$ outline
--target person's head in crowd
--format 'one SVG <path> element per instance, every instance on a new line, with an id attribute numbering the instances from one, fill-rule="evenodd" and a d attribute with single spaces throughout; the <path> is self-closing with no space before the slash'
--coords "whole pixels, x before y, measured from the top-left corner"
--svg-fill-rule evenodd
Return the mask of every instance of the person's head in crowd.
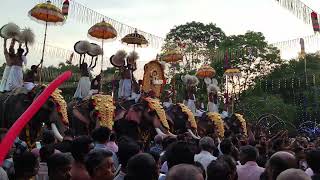
<path id="1" fill-rule="evenodd" d="M 246 145 L 248 146 L 242 146 L 240 149 L 240 162 L 242 165 L 248 162 L 248 161 L 252 161 L 256 162 L 257 159 L 259 155 L 258 156 L 258 152 L 256 148 L 250 145 Z"/>
<path id="2" fill-rule="evenodd" d="M 55 137 L 53 132 L 48 130 L 45 130 L 42 135 L 42 139 L 41 142 L 42 146 L 47 145 L 54 144 L 56 141 Z"/>
<path id="3" fill-rule="evenodd" d="M 206 179 L 206 171 L 202 164 L 201 163 L 196 161 L 194 164 L 194 166 L 198 168 L 201 172 L 204 179 Z"/>
<path id="4" fill-rule="evenodd" d="M 106 144 L 109 139 L 111 132 L 107 127 L 102 127 L 95 129 L 92 133 L 92 137 L 95 143 L 104 144 Z"/>
<path id="5" fill-rule="evenodd" d="M 279 138 L 280 139 L 277 139 L 273 142 L 272 147 L 272 149 L 276 152 L 284 150 L 284 143 L 283 139 Z"/>
<path id="6" fill-rule="evenodd" d="M 47 162 L 47 161 L 52 154 L 54 154 L 55 149 L 54 146 L 55 145 L 46 145 L 42 147 L 41 148 L 39 152 L 40 156 L 40 162 Z"/>
<path id="7" fill-rule="evenodd" d="M 74 138 L 74 134 L 72 130 L 73 129 L 67 129 L 64 133 L 64 138 L 62 139 L 72 141 Z"/>
<path id="8" fill-rule="evenodd" d="M 259 137 L 259 144 L 262 146 L 266 146 L 267 142 L 267 140 L 266 136 L 262 135 Z"/>
<path id="9" fill-rule="evenodd" d="M 115 133 L 111 133 L 110 136 L 109 141 L 114 142 L 116 141 L 116 137 Z"/>
<path id="10" fill-rule="evenodd" d="M 280 173 L 288 169 L 293 168 L 298 168 L 298 165 L 296 159 L 293 154 L 286 152 L 282 151 L 278 151 L 280 152 L 277 152 L 271 156 L 267 164 L 266 170 L 267 176 L 269 180 L 276 180 L 276 179 Z"/>
<path id="11" fill-rule="evenodd" d="M 158 173 L 156 161 L 154 159 L 150 154 L 142 153 L 138 154 L 137 154 L 131 158 L 130 159 L 128 162 L 127 169 L 127 173 L 124 179 L 125 180 L 157 180 L 159 175 Z"/>
<path id="12" fill-rule="evenodd" d="M 320 150 L 312 150 L 308 152 L 307 151 L 307 155 L 306 158 L 308 166 L 311 168 L 314 174 L 318 174 L 319 176 L 320 172 Z"/>
<path id="13" fill-rule="evenodd" d="M 67 155 L 60 153 L 56 153 L 49 157 L 47 162 L 48 170 L 48 175 L 50 180 L 70 180 L 71 178 L 71 161 L 67 156 Z"/>
<path id="14" fill-rule="evenodd" d="M 122 171 L 126 172 L 127 162 L 128 164 L 129 159 L 140 152 L 140 146 L 134 141 L 129 138 L 122 138 L 119 142 L 118 146 L 119 148 L 117 155 L 118 155 L 119 162 L 121 165 Z"/>
<path id="15" fill-rule="evenodd" d="M 84 162 L 84 159 L 85 157 L 90 151 L 93 147 L 92 141 L 90 137 L 86 136 L 81 136 L 79 137 L 74 139 L 72 143 L 72 146 L 71 153 L 75 161 L 75 162 L 82 163 Z"/>
<path id="16" fill-rule="evenodd" d="M 228 164 L 226 162 L 222 161 L 213 161 L 208 165 L 207 170 L 207 180 L 233 180 L 233 176 L 232 171 Z"/>
<path id="17" fill-rule="evenodd" d="M 199 144 L 200 148 L 202 151 L 206 151 L 212 153 L 213 153 L 213 152 L 215 149 L 215 145 L 214 140 L 210 137 L 204 137 L 200 139 Z"/>
<path id="18" fill-rule="evenodd" d="M 93 180 L 113 180 L 115 171 L 114 163 L 112 157 L 112 152 L 101 149 L 95 149 L 91 151 L 90 151 L 88 155 L 86 156 L 85 161 L 85 165 L 88 172 L 92 179 Z"/>
<path id="19" fill-rule="evenodd" d="M 160 135 L 156 135 L 154 138 L 154 140 L 155 144 L 162 145 L 163 137 Z"/>
<path id="20" fill-rule="evenodd" d="M 192 151 L 189 143 L 181 141 L 180 141 L 170 145 L 165 154 L 167 158 L 167 162 L 168 166 L 169 169 L 174 166 L 180 164 L 194 164 L 194 152 Z"/>
<path id="21" fill-rule="evenodd" d="M 299 169 L 288 169 L 284 171 L 279 174 L 276 180 L 311 180 L 311 177 L 309 176 L 303 171 Z"/>
<path id="22" fill-rule="evenodd" d="M 204 180 L 204 178 L 201 171 L 200 172 L 199 168 L 193 165 L 187 164 L 180 164 L 171 168 L 166 177 L 166 180 Z"/>
<path id="23" fill-rule="evenodd" d="M 233 145 L 232 141 L 229 139 L 223 139 L 221 143 L 220 144 L 220 149 L 222 154 L 227 155 L 231 155 L 234 148 Z"/>
<path id="24" fill-rule="evenodd" d="M 233 179 L 237 179 L 237 169 L 236 165 L 237 165 L 236 161 L 234 160 L 232 156 L 226 155 L 221 155 L 223 156 L 219 156 L 217 160 L 217 161 L 226 163 L 228 166 L 230 171 L 229 173 L 230 179 L 235 180 Z"/>
<path id="25" fill-rule="evenodd" d="M 168 148 L 171 144 L 177 141 L 178 140 L 174 137 L 171 136 L 164 138 L 162 142 L 162 145 L 164 150 Z"/>
<path id="26" fill-rule="evenodd" d="M 159 176 L 160 172 L 161 164 L 160 158 L 160 154 L 157 152 L 152 151 L 148 153 L 154 158 L 154 159 L 156 163 L 157 167 L 157 173 Z"/>
<path id="27" fill-rule="evenodd" d="M 19 155 L 15 155 L 13 158 L 14 167 L 15 171 L 15 177 L 18 179 L 30 179 L 38 173 L 39 168 L 39 164 L 37 156 L 30 152 L 27 151 Z"/>

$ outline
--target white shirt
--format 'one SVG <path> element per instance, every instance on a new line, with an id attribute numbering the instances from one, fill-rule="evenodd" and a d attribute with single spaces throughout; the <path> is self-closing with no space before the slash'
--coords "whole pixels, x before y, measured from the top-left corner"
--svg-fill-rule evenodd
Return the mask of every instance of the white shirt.
<path id="1" fill-rule="evenodd" d="M 204 168 L 206 170 L 208 165 L 214 160 L 218 159 L 209 152 L 207 151 L 201 151 L 200 153 L 195 155 L 194 158 L 194 160 L 195 162 L 199 162 Z"/>
<path id="2" fill-rule="evenodd" d="M 309 169 L 306 169 L 305 173 L 310 177 L 312 177 L 314 174 L 312 169 L 311 168 L 307 168 Z"/>
<path id="3" fill-rule="evenodd" d="M 7 174 L 1 166 L 0 168 L 0 180 L 8 180 L 8 178 Z"/>
<path id="4" fill-rule="evenodd" d="M 256 162 L 252 161 L 248 161 L 243 165 L 238 165 L 237 168 L 238 180 L 259 180 L 261 175 L 264 171 L 265 169 L 261 167 L 258 166 Z"/>

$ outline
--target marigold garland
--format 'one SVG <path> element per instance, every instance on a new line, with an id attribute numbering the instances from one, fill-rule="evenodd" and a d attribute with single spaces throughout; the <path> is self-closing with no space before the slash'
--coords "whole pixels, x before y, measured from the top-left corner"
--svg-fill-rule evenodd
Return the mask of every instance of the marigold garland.
<path id="1" fill-rule="evenodd" d="M 243 117 L 243 115 L 239 114 L 235 113 L 237 114 L 234 114 L 241 124 L 241 126 L 243 130 L 245 136 L 247 136 L 247 134 L 246 121 Z"/>
<path id="2" fill-rule="evenodd" d="M 207 114 L 208 118 L 212 121 L 213 121 L 214 125 L 215 125 L 216 129 L 218 132 L 219 137 L 222 138 L 224 137 L 224 131 L 225 133 L 224 127 L 224 123 L 222 119 L 220 114 L 212 112 L 211 112 Z"/>
<path id="3" fill-rule="evenodd" d="M 190 122 L 192 128 L 198 129 L 197 128 L 197 124 L 195 120 L 195 118 L 191 110 L 186 106 L 183 104 L 179 103 L 176 105 L 180 106 L 180 107 L 182 110 L 182 112 L 186 113 L 188 117 L 188 121 Z"/>
<path id="4" fill-rule="evenodd" d="M 113 126 L 113 122 L 115 107 L 113 103 L 113 97 L 109 95 L 104 95 L 99 94 L 92 96 L 93 104 L 94 107 L 98 117 L 100 124 L 101 127 L 106 127 L 112 130 Z"/>
<path id="5" fill-rule="evenodd" d="M 169 125 L 167 120 L 166 117 L 165 109 L 164 111 L 162 104 L 161 106 L 161 102 L 157 99 L 153 99 L 153 98 L 148 97 L 144 99 L 148 102 L 149 107 L 153 110 L 155 110 L 162 124 L 165 128 L 169 129 Z"/>
<path id="6" fill-rule="evenodd" d="M 69 123 L 68 119 L 67 108 L 67 104 L 62 95 L 61 94 L 62 91 L 60 89 L 56 89 L 51 95 L 52 98 L 55 104 L 58 106 L 57 109 L 58 112 L 61 113 L 62 117 L 62 121 L 64 124 L 68 124 Z"/>

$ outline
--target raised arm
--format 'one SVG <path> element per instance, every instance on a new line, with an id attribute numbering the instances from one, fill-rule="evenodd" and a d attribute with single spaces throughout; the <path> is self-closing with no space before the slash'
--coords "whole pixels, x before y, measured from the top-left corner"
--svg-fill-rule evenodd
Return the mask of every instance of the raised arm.
<path id="1" fill-rule="evenodd" d="M 25 56 L 27 56 L 29 52 L 29 50 L 27 42 L 25 42 L 26 51 L 24 55 Z"/>

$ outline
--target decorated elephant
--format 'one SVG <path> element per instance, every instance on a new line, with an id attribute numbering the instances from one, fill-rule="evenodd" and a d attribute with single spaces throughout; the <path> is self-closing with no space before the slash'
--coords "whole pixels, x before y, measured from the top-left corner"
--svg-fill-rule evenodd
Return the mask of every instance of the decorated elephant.
<path id="1" fill-rule="evenodd" d="M 226 134 L 228 136 L 233 135 L 237 135 L 248 136 L 247 125 L 246 126 L 246 121 L 243 117 L 243 115 L 235 113 L 230 117 L 225 118 L 224 120 L 225 124 Z"/>
<path id="2" fill-rule="evenodd" d="M 143 142 L 146 145 L 150 144 L 151 141 L 156 134 L 160 135 L 164 137 L 169 136 L 176 136 L 171 134 L 169 130 L 169 124 L 166 117 L 166 114 L 159 100 L 148 97 L 140 99 L 140 102 L 129 107 L 128 109 L 122 108 L 121 109 L 117 108 L 117 112 L 116 114 L 114 130 L 115 130 L 119 138 L 123 136 L 128 136 L 134 139 L 134 140 Z"/>
<path id="3" fill-rule="evenodd" d="M 70 126 L 73 130 L 76 136 L 87 135 L 91 133 L 95 128 L 100 127 L 107 127 L 112 130 L 113 126 L 113 119 L 115 108 L 113 101 L 113 97 L 108 95 L 97 94 L 86 98 L 80 102 L 76 101 L 71 101 L 68 105 L 68 113 L 70 117 Z"/>
<path id="4" fill-rule="evenodd" d="M 58 140 L 62 140 L 63 138 L 60 132 L 64 132 L 65 129 L 68 124 L 67 105 L 60 93 L 62 92 L 57 89 L 29 122 L 21 133 L 20 138 L 26 142 L 29 148 L 35 147 L 35 143 L 39 138 L 44 126 L 43 125 L 47 126 L 47 128 L 53 130 L 55 136 Z M 32 103 L 37 96 L 44 90 L 45 86 L 37 86 L 32 91 L 22 88 L 17 89 L 11 92 L 1 93 L 0 96 L 0 103 L 1 127 L 9 129 L 14 123 L 27 109 Z"/>
<path id="5" fill-rule="evenodd" d="M 197 125 L 197 129 L 200 137 L 209 136 L 215 139 L 217 138 L 221 139 L 224 138 L 225 129 L 224 122 L 220 114 L 218 113 L 211 112 L 207 113 L 204 113 L 203 116 L 198 119 Z"/>
<path id="6" fill-rule="evenodd" d="M 182 134 L 187 132 L 190 133 L 193 138 L 197 139 L 201 138 L 197 135 L 197 124 L 194 116 L 192 112 L 186 105 L 179 103 L 172 105 L 166 109 L 167 118 L 169 123 L 170 123 L 171 128 L 170 128 L 173 133 L 176 134 Z"/>

